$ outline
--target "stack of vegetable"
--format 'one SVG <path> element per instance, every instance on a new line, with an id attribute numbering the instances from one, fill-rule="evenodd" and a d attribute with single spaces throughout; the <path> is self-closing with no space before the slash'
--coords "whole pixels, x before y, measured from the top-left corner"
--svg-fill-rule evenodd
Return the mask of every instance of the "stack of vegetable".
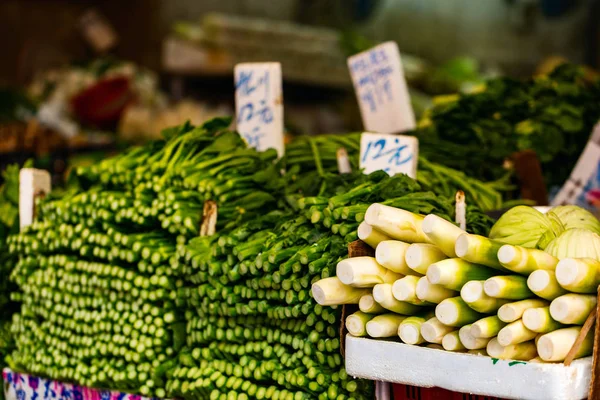
<path id="1" fill-rule="evenodd" d="M 504 194 L 516 188 L 509 183 L 510 175 L 506 173 L 498 177 L 496 181 L 485 182 L 475 179 L 461 171 L 448 167 L 449 163 L 443 160 L 432 162 L 420 154 L 417 175 L 417 181 L 424 191 L 430 191 L 445 197 L 452 198 L 459 189 L 465 193 L 467 203 L 471 204 L 484 211 L 503 209 Z M 317 180 L 327 173 L 337 173 L 337 150 L 342 147 L 347 151 L 350 167 L 355 171 L 359 169 L 360 138 L 361 134 L 357 133 L 342 135 L 324 135 L 316 137 L 300 137 L 293 141 L 286 147 L 285 164 L 294 166 L 295 170 L 288 176 L 293 176 L 293 173 L 305 172 L 302 182 L 293 182 L 299 187 L 311 187 L 309 180 Z"/>
<path id="2" fill-rule="evenodd" d="M 467 173 L 471 176 L 484 181 L 499 179 L 505 175 L 504 161 L 517 151 L 532 149 L 536 152 L 541 162 L 546 182 L 550 186 L 563 184 L 569 175 L 600 116 L 600 85 L 597 81 L 589 82 L 584 79 L 584 70 L 574 65 L 561 65 L 547 76 L 540 76 L 523 81 L 507 78 L 496 78 L 488 81 L 484 90 L 471 94 L 457 95 L 438 104 L 426 112 L 418 130 L 412 133 L 419 138 L 420 153 L 430 160 Z"/>
<path id="3" fill-rule="evenodd" d="M 187 124 L 165 132 L 166 139 L 136 148 L 92 167 L 78 170 L 76 180 L 67 191 L 50 196 L 39 207 L 37 220 L 21 233 L 8 239 L 10 253 L 18 256 L 18 262 L 11 276 L 22 291 L 16 298 L 22 302 L 21 312 L 15 315 L 13 327 L 17 348 L 11 355 L 11 367 L 37 375 L 86 385 L 164 397 L 168 370 L 185 341 L 184 299 L 177 293 L 183 282 L 179 270 L 169 264 L 179 246 L 198 234 L 204 199 L 214 199 L 220 207 L 219 227 L 239 223 L 258 214 L 259 210 L 275 205 L 275 198 L 260 188 L 273 169 L 274 152 L 259 153 L 247 147 L 237 134 L 226 130 L 229 120 L 212 120 L 197 129 Z"/>
<path id="4" fill-rule="evenodd" d="M 17 310 L 17 305 L 10 297 L 11 292 L 15 291 L 15 286 L 7 277 L 10 275 L 16 261 L 14 256 L 9 253 L 6 242 L 9 234 L 17 233 L 19 229 L 19 214 L 18 210 L 19 188 L 19 166 L 15 164 L 7 167 L 2 174 L 4 182 L 0 189 L 0 276 L 4 277 L 0 282 L 0 370 L 4 367 L 5 363 L 4 358 L 14 349 L 14 341 L 10 331 L 10 324 L 12 316 Z M 0 400 L 4 397 L 3 390 L 0 394 Z M 29 167 L 28 163 L 23 167 Z"/>
<path id="5" fill-rule="evenodd" d="M 172 395 L 185 398 L 242 398 L 253 397 L 341 399 L 348 398 L 368 398 L 371 388 L 364 382 L 352 380 L 345 372 L 339 350 L 340 308 L 330 309 L 317 305 L 310 295 L 311 283 L 335 275 L 334 266 L 346 255 L 348 242 L 357 239 L 358 222 L 357 215 L 365 212 L 369 201 L 388 201 L 392 204 L 403 204 L 419 212 L 435 212 L 450 220 L 454 213 L 452 201 L 421 190 L 419 183 L 403 175 L 391 177 L 382 171 L 367 175 L 321 176 L 321 185 L 315 185 L 314 196 L 297 198 L 290 193 L 288 203 L 301 209 L 288 212 L 275 211 L 231 229 L 226 229 L 214 236 L 194 239 L 178 251 L 178 262 L 171 264 L 183 270 L 187 282 L 180 297 L 189 299 L 187 326 L 188 348 L 181 356 L 167 388 Z M 472 210 L 468 213 L 470 221 L 481 230 L 489 230 L 489 220 L 479 212 Z M 240 357 L 240 366 L 232 361 Z M 345 207 L 349 212 L 340 216 Z M 334 223 L 334 211 L 339 221 Z M 288 171 L 296 168 L 288 164 Z"/>
<path id="6" fill-rule="evenodd" d="M 365 213 L 365 229 L 358 230 L 360 238 L 375 249 L 375 257 L 359 257 L 342 260 L 336 265 L 336 276 L 313 283 L 312 294 L 320 305 L 358 304 L 360 310 L 347 318 L 346 327 L 353 336 L 398 337 L 406 344 L 440 344 L 445 350 L 483 353 L 495 358 L 552 362 L 562 362 L 574 344 L 583 324 L 596 305 L 596 294 L 600 279 L 600 222 L 589 212 L 574 206 L 555 207 L 545 215 L 530 207 L 518 206 L 507 212 L 494 226 L 488 237 L 466 232 L 433 213 L 425 217 L 381 204 L 372 204 Z M 590 355 L 594 339 L 588 334 L 575 357 Z"/>

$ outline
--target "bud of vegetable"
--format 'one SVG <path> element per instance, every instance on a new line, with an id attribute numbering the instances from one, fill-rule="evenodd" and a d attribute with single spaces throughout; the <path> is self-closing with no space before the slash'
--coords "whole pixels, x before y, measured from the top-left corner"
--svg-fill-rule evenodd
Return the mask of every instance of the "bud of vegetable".
<path id="1" fill-rule="evenodd" d="M 551 220 L 542 213 L 532 207 L 524 206 L 518 206 L 511 209 L 501 216 L 499 220 L 495 223 L 490 232 L 489 237 L 499 242 L 507 244 L 517 245 L 528 248 L 539 248 L 544 249 L 546 245 L 563 231 L 564 229 L 560 221 L 554 218 Z"/>

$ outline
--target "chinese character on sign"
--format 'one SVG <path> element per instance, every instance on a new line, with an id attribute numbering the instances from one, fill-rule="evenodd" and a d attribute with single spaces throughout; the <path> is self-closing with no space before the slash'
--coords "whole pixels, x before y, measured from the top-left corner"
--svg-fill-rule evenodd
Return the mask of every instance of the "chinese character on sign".
<path id="1" fill-rule="evenodd" d="M 415 127 L 415 119 L 400 59 L 400 53 L 395 42 L 388 42 L 348 58 L 348 64 L 360 108 L 365 130 L 384 133 L 395 133 L 410 130 Z"/>
<path id="2" fill-rule="evenodd" d="M 414 137 L 410 136 L 367 133 L 361 135 L 360 165 L 366 174 L 379 170 L 383 170 L 391 175 L 398 173 L 404 173 L 416 179 L 416 170 L 418 158 L 418 140 Z"/>
<path id="3" fill-rule="evenodd" d="M 284 144 L 283 137 L 283 113 L 281 75 L 281 68 L 279 63 L 245 63 L 236 65 L 234 73 L 235 79 L 236 115 L 237 129 L 250 146 L 262 151 L 272 148 L 276 149 L 279 156 L 283 155 Z"/>

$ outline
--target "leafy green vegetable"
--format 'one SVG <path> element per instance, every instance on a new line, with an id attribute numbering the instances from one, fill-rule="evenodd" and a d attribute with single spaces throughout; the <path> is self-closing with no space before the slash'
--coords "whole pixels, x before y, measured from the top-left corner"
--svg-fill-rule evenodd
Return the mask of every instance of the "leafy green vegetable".
<path id="1" fill-rule="evenodd" d="M 456 101 L 440 103 L 429 111 L 417 130 L 413 132 L 420 140 L 420 153 L 429 160 L 464 172 L 473 178 L 485 181 L 502 179 L 505 175 L 504 161 L 517 151 L 529 149 L 535 150 L 541 162 L 546 182 L 550 186 L 563 184 L 584 147 L 594 125 L 600 116 L 600 85 L 597 81 L 589 83 L 584 80 L 582 70 L 577 66 L 565 64 L 559 67 L 548 76 L 542 76 L 523 81 L 507 78 L 496 78 L 487 82 L 485 90 L 472 94 L 459 95 Z"/>

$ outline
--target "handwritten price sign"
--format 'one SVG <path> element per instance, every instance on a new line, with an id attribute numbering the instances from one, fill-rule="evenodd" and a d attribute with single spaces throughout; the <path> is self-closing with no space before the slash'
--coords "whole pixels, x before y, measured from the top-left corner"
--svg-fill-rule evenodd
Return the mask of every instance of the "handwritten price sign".
<path id="1" fill-rule="evenodd" d="M 366 174 L 379 170 L 383 170 L 390 175 L 402 173 L 416 179 L 418 155 L 418 139 L 411 136 L 382 134 L 374 133 L 364 133 L 361 135 L 360 156 L 360 166 Z"/>
<path id="2" fill-rule="evenodd" d="M 283 120 L 283 96 L 282 91 L 281 68 L 280 63 L 243 63 L 236 65 L 234 70 L 235 84 L 236 119 L 237 129 L 251 147 L 261 151 L 271 148 L 276 149 L 280 158 L 284 153 Z"/>
<path id="3" fill-rule="evenodd" d="M 414 129 L 416 125 L 414 115 L 397 45 L 395 42 L 386 42 L 371 49 L 348 58 L 348 65 L 359 104 L 364 127 L 367 131 L 386 133 L 396 133 Z"/>

